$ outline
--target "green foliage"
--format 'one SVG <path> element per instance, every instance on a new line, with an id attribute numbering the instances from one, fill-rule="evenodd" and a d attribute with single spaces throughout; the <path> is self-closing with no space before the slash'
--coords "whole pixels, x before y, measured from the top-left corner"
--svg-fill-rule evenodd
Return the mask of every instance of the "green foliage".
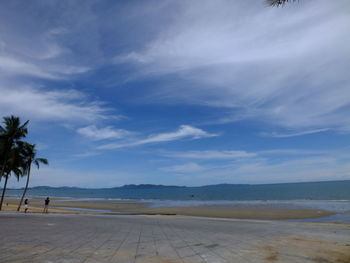
<path id="1" fill-rule="evenodd" d="M 14 173 L 19 176 L 20 168 L 23 168 L 23 160 L 24 154 L 21 139 L 27 136 L 28 131 L 27 127 L 28 121 L 23 124 L 22 125 L 19 117 L 9 116 L 11 117 L 4 117 L 4 126 L 0 125 L 0 177 L 9 176 L 12 171 Z"/>
<path id="2" fill-rule="evenodd" d="M 25 138 L 28 132 L 28 128 L 27 128 L 29 121 L 27 121 L 22 124 L 19 117 L 12 116 L 3 118 L 3 125 L 0 125 L 0 179 L 5 177 L 5 183 L 4 185 L 0 203 L 0 210 L 1 210 L 7 183 L 9 176 L 14 175 L 18 180 L 24 176 L 28 176 L 26 189 L 28 185 L 31 166 L 33 162 L 39 169 L 40 164 L 48 164 L 48 160 L 43 158 L 36 158 L 36 150 L 35 145 L 21 140 Z"/>
<path id="3" fill-rule="evenodd" d="M 48 165 L 48 160 L 44 158 L 36 158 L 37 153 L 36 146 L 35 144 L 31 144 L 26 142 L 24 142 L 22 146 L 23 154 L 24 152 L 23 160 L 25 167 L 26 170 L 28 170 L 33 163 L 37 166 L 38 170 L 40 168 L 40 164 L 43 164 Z"/>

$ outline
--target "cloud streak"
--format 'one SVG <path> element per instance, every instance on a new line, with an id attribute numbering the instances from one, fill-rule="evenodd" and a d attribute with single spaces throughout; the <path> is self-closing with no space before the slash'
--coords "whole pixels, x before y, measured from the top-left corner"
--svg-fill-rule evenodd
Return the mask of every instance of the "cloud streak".
<path id="1" fill-rule="evenodd" d="M 324 129 L 320 129 L 308 130 L 296 132 L 286 133 L 279 133 L 275 132 L 269 133 L 262 133 L 263 136 L 278 138 L 284 138 L 300 136 L 307 135 L 324 132 L 331 130 L 327 128 L 322 128 Z"/>
<path id="2" fill-rule="evenodd" d="M 183 165 L 177 165 L 166 167 L 164 167 L 160 168 L 160 170 L 168 172 L 183 173 L 189 173 L 202 171 L 207 169 L 205 167 L 193 162 L 189 162 L 191 163 L 181 164 Z"/>
<path id="3" fill-rule="evenodd" d="M 77 32 L 81 30 L 77 21 L 91 20 L 91 14 L 88 10 L 91 3 L 86 3 L 80 16 L 74 16 L 77 22 L 64 18 L 70 12 L 79 13 L 78 9 L 73 11 L 74 3 L 63 2 L 58 5 L 53 2 L 47 5 L 37 2 L 27 8 L 23 8 L 20 3 L 5 6 L 0 12 L 0 23 L 3 25 L 0 30 L 1 37 L 0 44 L 0 115 L 16 114 L 32 120 L 70 122 L 75 121 L 79 123 L 89 123 L 112 117 L 110 110 L 102 103 L 96 99 L 92 99 L 83 92 L 76 89 L 71 81 L 92 70 L 97 65 L 97 60 L 87 55 L 84 60 L 77 50 L 82 50 L 85 45 L 77 46 L 73 44 Z M 89 46 L 94 41 L 89 38 Z M 92 60 L 88 64 L 86 57 Z M 14 16 L 19 18 L 13 21 Z M 93 51 L 85 53 L 93 54 Z"/>
<path id="4" fill-rule="evenodd" d="M 84 123 L 111 118 L 110 110 L 98 101 L 89 101 L 88 97 L 82 93 L 75 90 L 54 90 L 48 91 L 27 87 L 23 87 L 15 89 L 9 89 L 0 84 L 0 90 L 1 94 L 0 99 L 0 115 L 4 116 L 12 114 L 23 116 L 23 118 L 29 118 L 38 121 L 50 121 L 73 122 Z"/>
<path id="5" fill-rule="evenodd" d="M 133 133 L 129 131 L 122 129 L 114 129 L 113 127 L 109 126 L 101 128 L 97 128 L 95 125 L 92 125 L 88 126 L 77 129 L 77 133 L 97 141 L 98 140 L 113 139 L 117 139 L 124 138 L 124 137 L 132 135 Z"/>
<path id="6" fill-rule="evenodd" d="M 239 151 L 225 150 L 221 151 L 213 150 L 207 150 L 205 151 L 190 151 L 186 152 L 168 153 L 164 154 L 165 156 L 178 158 L 191 159 L 215 160 L 226 159 L 246 158 L 253 157 L 254 157 L 258 154 L 244 151 Z"/>
<path id="7" fill-rule="evenodd" d="M 190 2 L 179 2 L 176 10 L 177 16 L 162 28 L 155 37 L 141 48 L 128 53 L 118 62 L 136 64 L 142 77 L 155 78 L 159 76 L 176 76 L 179 82 L 177 86 L 164 84 L 158 89 L 154 88 L 153 92 L 147 99 L 152 98 L 162 103 L 179 103 L 198 104 L 215 107 L 231 108 L 232 121 L 237 120 L 237 116 L 246 119 L 253 119 L 291 129 L 319 129 L 330 128 L 341 129 L 349 126 L 350 94 L 349 90 L 350 80 L 346 69 L 350 67 L 350 37 L 345 26 L 350 23 L 348 4 L 347 0 L 333 1 L 307 1 L 277 9 L 264 7 L 264 1 L 251 3 L 221 0 L 214 3 L 210 1 Z"/>
<path id="8" fill-rule="evenodd" d="M 217 134 L 212 134 L 205 131 L 201 129 L 187 125 L 181 125 L 178 130 L 174 131 L 175 132 L 162 133 L 151 135 L 148 138 L 136 140 L 128 143 L 114 143 L 106 144 L 96 147 L 101 150 L 108 150 L 121 148 L 128 147 L 138 146 L 143 145 L 156 143 L 167 142 L 185 139 L 192 139 L 190 140 L 218 136 Z"/>

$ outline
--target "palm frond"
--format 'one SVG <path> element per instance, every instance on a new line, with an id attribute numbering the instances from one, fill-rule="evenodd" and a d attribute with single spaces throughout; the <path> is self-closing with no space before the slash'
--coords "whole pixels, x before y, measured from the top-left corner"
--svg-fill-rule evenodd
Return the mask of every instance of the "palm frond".
<path id="1" fill-rule="evenodd" d="M 40 164 L 48 165 L 49 163 L 47 159 L 43 158 L 38 158 L 34 160 L 34 164 L 36 165 L 38 169 L 40 168 Z"/>
<path id="2" fill-rule="evenodd" d="M 37 158 L 36 161 L 38 161 L 40 163 L 47 165 L 49 164 L 48 160 L 44 158 Z"/>
<path id="3" fill-rule="evenodd" d="M 267 0 L 267 3 L 271 6 L 278 6 L 276 7 L 286 4 L 288 2 L 293 2 L 297 0 Z"/>
<path id="4" fill-rule="evenodd" d="M 29 121 L 27 121 L 23 124 L 21 124 L 21 121 L 19 117 L 11 116 L 9 117 L 4 117 L 4 123 L 5 127 L 2 130 L 1 134 L 10 139 L 13 140 L 19 139 L 24 137 L 27 135 L 28 131 L 27 124 L 28 126 Z"/>

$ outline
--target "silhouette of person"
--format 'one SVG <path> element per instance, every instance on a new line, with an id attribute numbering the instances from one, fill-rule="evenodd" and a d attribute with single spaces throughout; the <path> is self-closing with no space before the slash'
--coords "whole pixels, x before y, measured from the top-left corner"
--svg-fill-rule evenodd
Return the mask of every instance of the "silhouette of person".
<path id="1" fill-rule="evenodd" d="M 24 204 L 24 213 L 27 213 L 27 211 L 29 208 L 29 203 L 28 199 L 25 199 Z"/>
<path id="2" fill-rule="evenodd" d="M 48 213 L 48 209 L 50 201 L 49 197 L 48 196 L 45 200 L 44 208 L 43 213 Z"/>

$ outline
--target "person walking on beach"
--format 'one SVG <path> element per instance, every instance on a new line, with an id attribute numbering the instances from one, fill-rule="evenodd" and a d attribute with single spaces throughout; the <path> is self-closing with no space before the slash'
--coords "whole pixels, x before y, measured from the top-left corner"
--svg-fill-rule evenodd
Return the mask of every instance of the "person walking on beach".
<path id="1" fill-rule="evenodd" d="M 43 213 L 48 213 L 48 209 L 50 201 L 49 197 L 48 196 L 45 200 L 45 203 Z"/>
<path id="2" fill-rule="evenodd" d="M 29 204 L 28 199 L 25 199 L 24 204 L 24 213 L 27 213 L 27 211 L 29 208 Z"/>

